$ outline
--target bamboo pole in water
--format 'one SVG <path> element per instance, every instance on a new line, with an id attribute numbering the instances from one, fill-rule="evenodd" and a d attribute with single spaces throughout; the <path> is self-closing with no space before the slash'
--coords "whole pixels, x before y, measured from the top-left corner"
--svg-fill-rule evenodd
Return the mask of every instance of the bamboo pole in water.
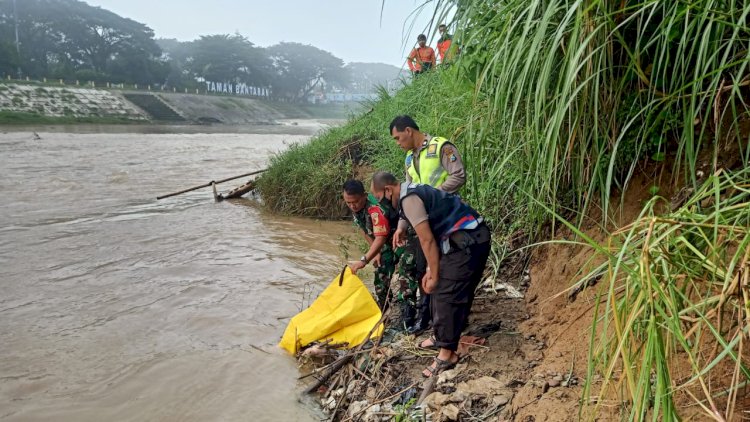
<path id="1" fill-rule="evenodd" d="M 156 197 L 157 201 L 158 200 L 174 196 L 192 191 L 210 186 L 213 184 L 217 184 L 257 174 L 264 172 L 267 169 L 262 169 L 256 171 L 215 181 L 211 181 L 207 183 L 200 185 L 192 187 L 179 191 Z"/>

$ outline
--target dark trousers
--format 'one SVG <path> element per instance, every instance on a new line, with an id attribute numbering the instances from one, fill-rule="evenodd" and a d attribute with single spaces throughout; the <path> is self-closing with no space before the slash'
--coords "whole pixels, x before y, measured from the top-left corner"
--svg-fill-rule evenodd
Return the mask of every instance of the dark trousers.
<path id="1" fill-rule="evenodd" d="M 453 351 L 457 350 L 461 334 L 466 325 L 476 289 L 481 280 L 490 251 L 489 231 L 485 225 L 475 230 L 486 230 L 486 241 L 461 248 L 452 247 L 450 251 L 440 257 L 440 272 L 437 286 L 431 295 L 431 306 L 434 332 L 437 347 L 445 348 Z"/>
<path id="2" fill-rule="evenodd" d="M 414 265 L 412 269 L 412 277 L 417 281 L 419 292 L 419 297 L 416 306 L 416 324 L 418 328 L 425 329 L 427 328 L 432 319 L 432 314 L 430 304 L 430 295 L 423 291 L 421 281 L 426 272 L 426 266 L 427 266 L 425 254 L 422 250 L 420 241 L 411 227 L 407 233 L 407 243 L 406 247 L 409 253 L 412 253 L 414 257 Z"/>

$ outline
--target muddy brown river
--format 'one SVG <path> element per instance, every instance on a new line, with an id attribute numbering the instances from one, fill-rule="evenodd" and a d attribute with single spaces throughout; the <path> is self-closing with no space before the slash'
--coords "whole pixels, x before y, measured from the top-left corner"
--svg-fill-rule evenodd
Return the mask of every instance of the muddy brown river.
<path id="1" fill-rule="evenodd" d="M 289 319 L 336 275 L 342 260 L 339 250 L 340 235 L 352 233 L 350 224 L 281 217 L 263 212 L 253 200 L 214 203 L 209 188 L 158 201 L 155 196 L 206 182 L 263 168 L 272 154 L 295 142 L 304 142 L 319 126 L 243 129 L 244 133 L 172 133 L 176 128 L 114 128 L 157 133 L 97 133 L 95 128 L 37 128 L 39 140 L 27 129 L 0 128 L 0 194 L 0 419 L 15 421 L 55 420 L 68 421 L 97 421 L 316 420 L 311 406 L 299 402 L 296 361 L 275 347 Z M 227 190 L 242 181 L 222 185 Z"/>

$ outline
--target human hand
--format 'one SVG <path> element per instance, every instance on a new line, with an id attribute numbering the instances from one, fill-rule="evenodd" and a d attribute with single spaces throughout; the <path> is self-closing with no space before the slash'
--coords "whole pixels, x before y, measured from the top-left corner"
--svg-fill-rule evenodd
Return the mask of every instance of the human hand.
<path id="1" fill-rule="evenodd" d="M 423 291 L 428 294 L 432 293 L 437 285 L 437 279 L 433 277 L 432 273 L 428 267 L 426 272 L 422 279 L 421 283 Z"/>
<path id="2" fill-rule="evenodd" d="M 402 246 L 406 243 L 406 231 L 398 227 L 394 234 L 392 243 L 393 249 L 395 249 Z"/>
<path id="3" fill-rule="evenodd" d="M 377 268 L 381 266 L 381 255 L 379 252 L 372 260 L 373 265 L 376 269 Z"/>
<path id="4" fill-rule="evenodd" d="M 347 264 L 351 270 L 353 274 L 356 274 L 358 270 L 364 268 L 366 264 L 362 261 L 351 261 Z"/>

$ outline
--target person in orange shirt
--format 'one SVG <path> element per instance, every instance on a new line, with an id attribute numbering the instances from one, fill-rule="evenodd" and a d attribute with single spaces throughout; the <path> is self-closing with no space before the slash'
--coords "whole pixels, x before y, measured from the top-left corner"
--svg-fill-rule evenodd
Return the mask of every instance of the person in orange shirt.
<path id="1" fill-rule="evenodd" d="M 436 66 L 436 58 L 434 50 L 430 47 L 426 45 L 427 38 L 424 34 L 420 34 L 417 38 L 418 46 L 412 50 L 407 60 L 407 64 L 414 75 L 422 73 Z"/>
<path id="2" fill-rule="evenodd" d="M 440 24 L 438 28 L 440 35 L 437 45 L 438 55 L 439 55 L 441 64 L 446 62 L 446 55 L 451 47 L 452 41 L 452 36 L 447 32 L 447 28 L 445 24 Z M 451 59 L 452 53 L 447 58 L 449 60 Z"/>

